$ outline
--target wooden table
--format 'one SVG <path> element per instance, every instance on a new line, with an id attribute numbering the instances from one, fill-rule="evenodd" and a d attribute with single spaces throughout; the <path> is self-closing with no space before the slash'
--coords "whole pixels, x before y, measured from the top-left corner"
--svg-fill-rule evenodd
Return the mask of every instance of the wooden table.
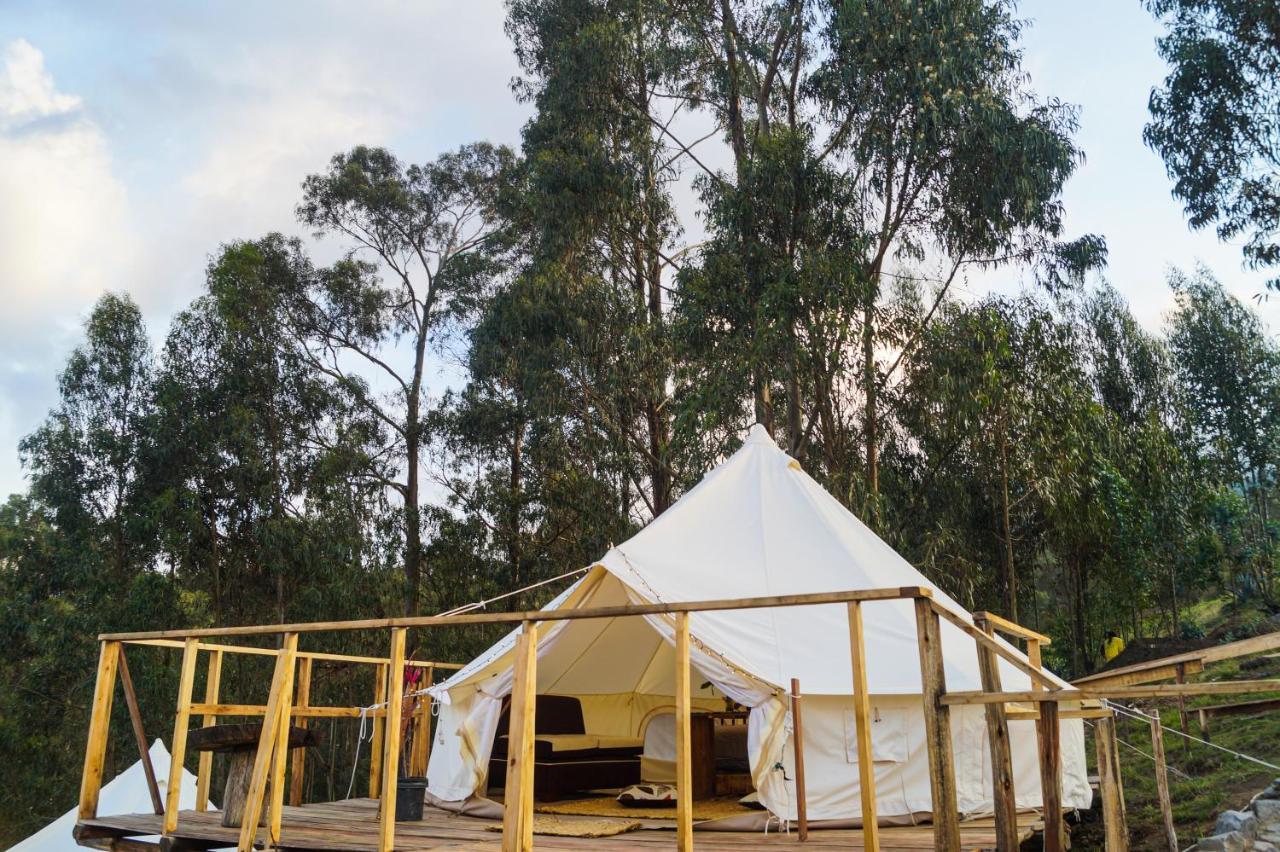
<path id="1" fill-rule="evenodd" d="M 262 731 L 262 723 L 241 723 L 212 725 L 191 731 L 188 737 L 188 748 L 194 751 L 222 752 L 231 755 L 222 803 L 221 825 L 225 827 L 241 827 L 255 758 Z M 319 739 L 312 730 L 291 725 L 287 744 L 290 749 L 317 745 Z M 261 819 L 266 820 L 265 807 Z"/>

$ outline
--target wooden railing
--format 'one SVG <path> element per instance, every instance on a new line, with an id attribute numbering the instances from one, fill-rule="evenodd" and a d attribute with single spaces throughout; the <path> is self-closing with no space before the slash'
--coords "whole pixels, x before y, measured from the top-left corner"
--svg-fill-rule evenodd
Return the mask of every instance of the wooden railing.
<path id="1" fill-rule="evenodd" d="M 1062 849 L 1060 795 L 1059 718 L 1110 715 L 1104 708 L 1058 710 L 1058 701 L 1077 702 L 1089 696 L 1046 675 L 1036 654 L 1030 662 L 993 637 L 996 629 L 1043 645 L 1048 638 L 988 614 L 972 622 L 935 601 L 929 588 L 919 586 L 817 594 L 503 613 L 467 613 L 459 615 L 107 634 L 100 636 L 101 653 L 86 752 L 79 813 L 82 820 L 96 817 L 114 686 L 124 644 L 182 647 L 183 655 L 163 830 L 170 835 L 179 827 L 178 794 L 190 718 L 199 714 L 208 726 L 220 715 L 260 715 L 264 718 L 237 849 L 251 851 L 264 807 L 269 847 L 280 843 L 288 732 L 292 719 L 360 715 L 360 708 L 309 705 L 310 662 L 319 658 L 377 666 L 379 674 L 376 702 L 375 764 L 371 768 L 370 795 L 381 799 L 378 847 L 383 852 L 395 849 L 394 801 L 399 765 L 404 667 L 457 668 L 443 664 L 405 660 L 407 630 L 477 624 L 518 625 L 511 710 L 502 845 L 505 852 L 533 848 L 533 765 L 538 626 L 546 621 L 672 615 L 675 628 L 677 735 L 677 850 L 689 852 L 693 845 L 690 727 L 691 698 L 689 614 L 699 612 L 839 604 L 847 605 L 858 754 L 871 753 L 871 725 L 862 606 L 905 598 L 914 602 L 932 797 L 935 849 L 960 850 L 960 834 L 950 716 L 953 705 L 985 704 L 996 783 L 994 789 L 999 850 L 1018 849 L 1006 703 L 1034 701 L 1045 800 L 1046 850 Z M 273 655 L 275 668 L 266 705 L 219 704 L 218 685 L 222 655 L 229 653 Z M 974 640 L 982 669 L 982 692 L 947 693 L 940 621 L 944 618 Z M 300 634 L 356 630 L 388 630 L 389 652 L 386 658 L 345 656 L 298 650 Z M 865 849 L 879 849 L 873 764 L 868 760 L 858 760 Z M 1031 678 L 1031 692 L 1002 693 L 998 661 L 1003 660 Z M 202 642 L 208 638 L 282 636 L 278 650 Z M 209 673 L 204 702 L 194 703 L 191 695 L 200 654 L 209 655 Z M 207 807 L 209 761 L 201 755 L 198 810 Z M 299 801 L 303 757 L 294 755 L 291 799 Z M 413 766 L 425 768 L 425 754 L 417 755 Z"/>

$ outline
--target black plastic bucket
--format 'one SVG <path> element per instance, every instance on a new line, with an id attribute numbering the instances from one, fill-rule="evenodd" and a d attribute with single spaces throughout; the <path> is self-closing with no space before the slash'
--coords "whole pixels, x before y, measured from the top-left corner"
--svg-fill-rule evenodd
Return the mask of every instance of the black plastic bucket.
<path id="1" fill-rule="evenodd" d="M 395 810 L 395 818 L 397 822 L 422 820 L 427 779 L 423 777 L 406 777 L 398 779 L 397 784 Z"/>

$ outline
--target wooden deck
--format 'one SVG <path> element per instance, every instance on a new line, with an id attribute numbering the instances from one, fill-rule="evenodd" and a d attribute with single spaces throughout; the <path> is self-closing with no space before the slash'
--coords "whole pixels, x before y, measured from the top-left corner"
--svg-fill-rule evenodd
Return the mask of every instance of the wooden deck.
<path id="1" fill-rule="evenodd" d="M 368 798 L 284 808 L 280 849 L 304 852 L 378 852 L 377 802 Z M 475 852 L 497 852 L 500 848 L 500 822 L 447 813 L 427 807 L 423 821 L 397 823 L 395 841 L 397 850 L 447 850 Z M 131 839 L 161 834 L 161 817 L 153 814 L 105 816 L 81 822 L 75 829 L 79 845 L 116 852 L 145 852 L 156 849 L 157 843 Z M 606 838 L 576 838 L 536 835 L 535 848 L 551 850 L 603 850 L 611 852 L 670 849 L 675 846 L 674 822 L 669 830 L 648 828 Z M 178 831 L 159 845 L 168 850 L 198 850 L 235 847 L 239 830 L 219 826 L 220 814 L 181 811 Z M 711 852 L 730 852 L 798 843 L 796 834 L 703 831 L 695 835 L 694 848 Z M 934 848 L 931 826 L 881 827 L 881 850 L 921 850 Z M 806 845 L 834 849 L 863 849 L 862 833 L 857 830 L 813 830 Z M 961 822 L 962 848 L 966 850 L 994 849 L 996 840 L 991 819 Z M 1037 814 L 1020 815 L 1020 834 L 1024 840 L 1041 826 Z M 263 846 L 260 832 L 258 846 Z"/>

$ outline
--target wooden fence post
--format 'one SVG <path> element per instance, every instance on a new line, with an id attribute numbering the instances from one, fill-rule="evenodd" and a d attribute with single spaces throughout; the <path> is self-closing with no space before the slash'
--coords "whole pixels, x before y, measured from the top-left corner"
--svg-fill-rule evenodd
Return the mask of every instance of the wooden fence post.
<path id="1" fill-rule="evenodd" d="M 677 852 L 692 852 L 693 844 L 692 829 L 693 815 L 691 749 L 691 689 L 689 612 L 676 612 L 675 617 L 675 681 L 677 767 L 676 772 L 677 804 Z"/>
<path id="2" fill-rule="evenodd" d="M 288 700 L 284 695 L 286 672 L 292 672 L 297 646 L 297 634 L 286 634 L 283 648 L 278 653 L 269 697 L 263 717 L 262 727 L 242 816 L 241 828 L 237 846 L 238 852 L 253 852 L 257 831 L 262 815 L 266 787 L 272 768 L 272 759 L 276 746 L 281 717 L 281 700 Z"/>
<path id="3" fill-rule="evenodd" d="M 1180 694 L 1176 697 L 1179 713 L 1180 730 L 1183 735 L 1182 742 L 1184 757 L 1190 757 L 1190 738 L 1189 717 L 1185 695 Z M 1175 683 L 1186 684 L 1186 663 L 1178 663 L 1175 668 Z"/>
<path id="4" fill-rule="evenodd" d="M 370 754 L 368 790 L 370 798 L 380 798 L 382 773 L 382 763 L 386 725 L 385 716 L 375 715 L 373 719 L 373 727 Z M 373 702 L 375 706 L 385 702 L 387 695 L 387 665 L 383 664 L 376 667 L 374 697 Z"/>
<path id="5" fill-rule="evenodd" d="M 197 812 L 207 812 L 212 771 L 213 753 L 207 750 L 201 752 L 199 757 L 195 808 Z M 209 652 L 205 696 L 205 703 L 212 705 L 219 701 L 223 651 L 215 650 Z M 203 727 L 209 727 L 217 724 L 217 715 L 207 714 L 203 716 Z"/>
<path id="6" fill-rule="evenodd" d="M 164 812 L 164 804 L 160 794 L 141 715 L 140 707 L 127 662 L 127 656 L 123 644 L 120 649 L 119 662 L 119 674 L 145 778 L 154 813 L 161 816 Z"/>
<path id="7" fill-rule="evenodd" d="M 290 791 L 289 802 L 293 807 L 302 805 L 306 763 L 306 748 L 298 748 L 292 752 L 291 761 Z M 298 662 L 296 691 L 297 695 L 296 706 L 301 709 L 310 707 L 310 696 L 313 659 L 309 657 L 301 657 Z M 305 729 L 310 725 L 307 717 L 302 716 L 297 719 L 296 726 Z"/>
<path id="8" fill-rule="evenodd" d="M 1099 774 L 1099 786 L 1104 824 L 1106 852 L 1128 852 L 1128 835 L 1119 760 L 1116 744 L 1114 717 L 1098 718 L 1094 724 L 1096 757 Z"/>
<path id="9" fill-rule="evenodd" d="M 108 641 L 101 643 L 99 660 L 82 776 L 78 815 L 80 820 L 96 818 L 108 740 L 111 712 L 121 646 L 119 642 Z"/>
<path id="10" fill-rule="evenodd" d="M 380 852 L 394 852 L 395 806 L 399 773 L 401 730 L 401 717 L 404 674 L 404 660 L 407 628 L 393 628 L 387 673 L 387 702 L 385 720 L 383 767 L 381 786 L 381 797 Z"/>
<path id="11" fill-rule="evenodd" d="M 429 762 L 432 732 L 431 727 L 433 700 L 430 694 L 420 695 L 419 707 L 414 722 L 413 744 L 410 773 L 416 776 L 425 776 Z M 434 684 L 434 666 L 426 666 L 423 670 L 422 682 L 418 688 L 425 691 Z"/>
<path id="12" fill-rule="evenodd" d="M 1039 702 L 1040 715 L 1036 722 L 1040 768 L 1044 830 L 1043 849 L 1047 852 L 1062 852 L 1065 848 L 1065 830 L 1061 802 L 1061 758 L 1059 706 L 1056 701 Z"/>
<path id="13" fill-rule="evenodd" d="M 1004 704 L 986 704 L 985 717 L 991 757 L 993 780 L 993 800 L 997 851 L 1002 852 L 1017 852 L 1020 846 L 1012 761 L 1006 708 Z M 1002 692 L 1002 685 L 998 658 L 991 649 L 976 642 L 982 688 L 984 692 Z M 977 617 L 974 625 L 994 639 L 995 632 L 989 621 Z"/>
<path id="14" fill-rule="evenodd" d="M 935 849 L 945 852 L 960 852 L 959 817 L 950 721 L 950 708 L 940 702 L 946 691 L 944 661 L 941 640 L 940 620 L 931 599 L 922 597 L 914 599 L 921 671 L 923 711 L 930 768 L 932 813 Z"/>
<path id="15" fill-rule="evenodd" d="M 853 694 L 855 717 L 863 842 L 864 849 L 870 852 L 879 852 L 878 825 L 874 767 L 872 757 L 871 714 L 865 651 L 864 624 L 860 602 L 855 601 L 848 604 Z"/>
<path id="16" fill-rule="evenodd" d="M 194 638 L 185 639 L 180 672 L 174 732 L 170 750 L 170 770 L 166 793 L 163 824 L 163 834 L 172 835 L 178 827 L 180 799 L 186 746 L 190 717 L 191 698 L 198 655 L 198 641 Z"/>
<path id="17" fill-rule="evenodd" d="M 798 679 L 791 678 L 791 699 L 792 733 L 797 810 L 798 832 L 799 842 L 805 842 L 808 838 L 807 801 L 804 766 L 803 733 L 800 684 Z"/>
<path id="18" fill-rule="evenodd" d="M 279 845 L 281 831 L 285 781 L 285 769 L 288 759 L 295 677 L 298 634 L 286 634 L 283 653 L 288 658 L 281 687 L 281 693 L 278 711 L 279 720 L 271 766 L 270 784 L 271 796 L 269 808 L 269 841 L 272 848 Z"/>
<path id="19" fill-rule="evenodd" d="M 536 671 L 537 627 L 534 622 L 524 622 L 514 650 L 514 672 L 508 716 L 509 720 L 502 842 L 503 852 L 519 852 L 523 848 L 527 825 L 531 845 L 532 829 L 534 723 L 536 719 Z"/>
<path id="20" fill-rule="evenodd" d="M 1164 832 L 1167 849 L 1173 852 L 1179 851 L 1168 784 L 1167 769 L 1161 721 L 1157 710 L 1150 720 L 1150 724 L 1158 799 L 1162 815 Z"/>

